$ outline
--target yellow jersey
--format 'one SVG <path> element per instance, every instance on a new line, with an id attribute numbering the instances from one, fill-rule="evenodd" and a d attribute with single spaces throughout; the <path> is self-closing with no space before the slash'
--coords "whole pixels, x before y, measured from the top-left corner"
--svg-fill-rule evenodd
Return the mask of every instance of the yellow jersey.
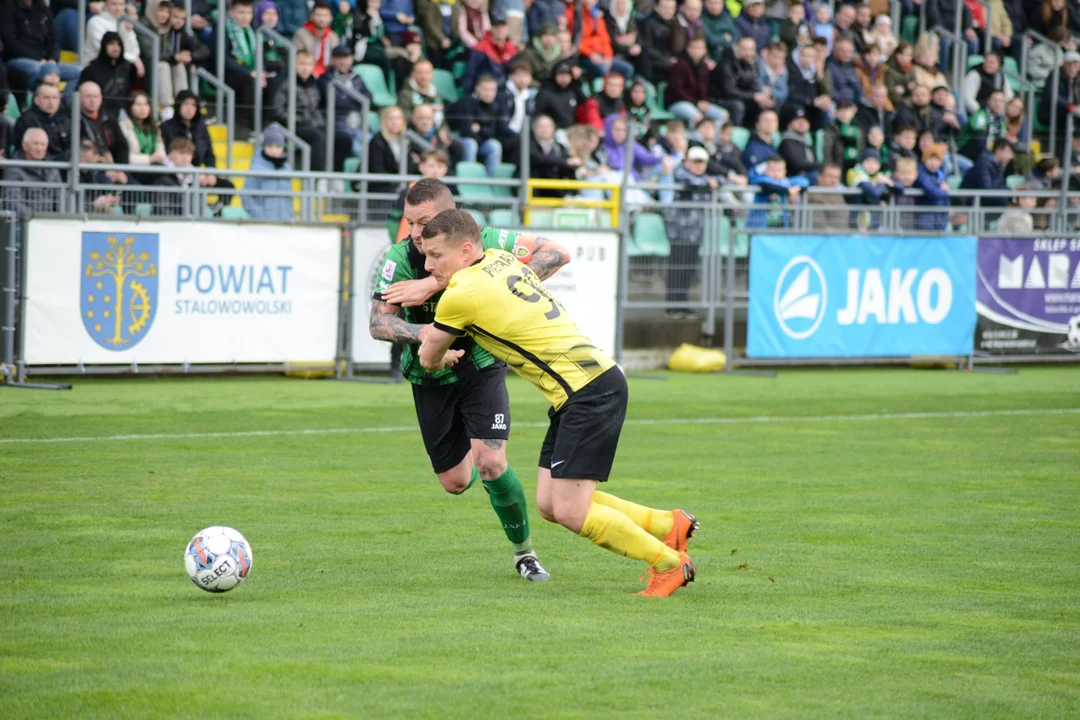
<path id="1" fill-rule="evenodd" d="M 557 410 L 570 396 L 615 365 L 614 361 L 584 336 L 559 302 L 546 290 L 537 276 L 510 253 L 497 249 L 488 249 L 476 263 L 454 274 L 438 305 L 434 325 L 439 329 L 458 336 L 468 334 L 476 342 L 537 387 Z"/>

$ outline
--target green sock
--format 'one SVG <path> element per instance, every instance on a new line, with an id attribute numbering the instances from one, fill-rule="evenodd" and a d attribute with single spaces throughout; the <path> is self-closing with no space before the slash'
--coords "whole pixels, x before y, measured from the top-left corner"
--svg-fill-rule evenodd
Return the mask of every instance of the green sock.
<path id="1" fill-rule="evenodd" d="M 481 479 L 478 471 L 475 466 L 472 468 L 470 482 L 462 492 L 464 492 L 474 486 L 477 481 Z"/>
<path id="2" fill-rule="evenodd" d="M 513 469 L 508 466 L 506 471 L 495 480 L 483 480 L 483 485 L 488 493 L 492 506 L 502 524 L 507 537 L 513 545 L 515 556 L 533 552 L 530 533 L 526 498 L 524 490 Z"/>

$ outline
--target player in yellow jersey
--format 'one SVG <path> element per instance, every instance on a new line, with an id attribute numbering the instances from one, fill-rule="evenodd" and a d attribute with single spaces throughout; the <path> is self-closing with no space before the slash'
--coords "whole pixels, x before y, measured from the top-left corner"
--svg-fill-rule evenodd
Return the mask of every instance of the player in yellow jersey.
<path id="1" fill-rule="evenodd" d="M 593 345 L 531 270 L 515 260 L 513 254 L 497 249 L 484 251 L 478 226 L 466 211 L 446 209 L 429 222 L 422 233 L 427 270 L 446 287 L 438 306 L 434 323 L 421 331 L 420 364 L 432 373 L 442 368 L 446 351 L 457 337 L 467 335 L 532 383 L 553 404 L 549 411 L 550 425 L 541 450 L 536 502 L 543 518 L 559 524 L 610 551 L 649 563 L 651 576 L 647 588 L 640 595 L 668 596 L 694 579 L 696 569 L 685 549 L 698 524 L 692 515 L 680 510 L 662 511 L 637 505 L 597 490 L 597 484 L 608 480 L 626 413 L 628 392 L 624 375 L 611 358 Z"/>

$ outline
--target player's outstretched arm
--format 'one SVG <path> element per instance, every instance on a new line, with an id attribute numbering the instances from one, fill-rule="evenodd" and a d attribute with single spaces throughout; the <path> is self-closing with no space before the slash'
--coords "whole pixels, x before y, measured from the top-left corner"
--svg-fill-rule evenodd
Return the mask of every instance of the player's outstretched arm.
<path id="1" fill-rule="evenodd" d="M 382 292 L 382 297 L 387 303 L 404 307 L 414 307 L 422 305 L 433 296 L 442 289 L 434 275 L 422 279 L 398 281 Z"/>
<path id="2" fill-rule="evenodd" d="M 418 352 L 421 365 L 429 372 L 434 373 L 442 369 L 445 363 L 447 351 L 455 340 L 455 336 L 432 325 L 423 326 L 421 334 L 421 344 Z"/>
<path id="3" fill-rule="evenodd" d="M 550 239 L 533 235 L 520 235 L 515 244 L 515 255 L 543 280 L 552 276 L 562 267 L 570 262 L 570 255 L 567 249 Z"/>
<path id="4" fill-rule="evenodd" d="M 373 298 L 369 321 L 369 332 L 374 339 L 397 343 L 416 344 L 420 343 L 420 333 L 424 325 L 407 323 L 396 315 L 400 308 L 396 305 Z"/>

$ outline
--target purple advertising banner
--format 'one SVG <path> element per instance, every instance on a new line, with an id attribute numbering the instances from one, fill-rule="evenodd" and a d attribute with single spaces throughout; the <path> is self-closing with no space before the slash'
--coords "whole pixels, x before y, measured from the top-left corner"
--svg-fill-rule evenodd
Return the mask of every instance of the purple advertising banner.
<path id="1" fill-rule="evenodd" d="M 1080 354 L 1080 237 L 1068 238 L 1012 239 L 980 238 L 978 245 L 977 309 L 978 322 L 975 350 L 990 354 Z"/>

